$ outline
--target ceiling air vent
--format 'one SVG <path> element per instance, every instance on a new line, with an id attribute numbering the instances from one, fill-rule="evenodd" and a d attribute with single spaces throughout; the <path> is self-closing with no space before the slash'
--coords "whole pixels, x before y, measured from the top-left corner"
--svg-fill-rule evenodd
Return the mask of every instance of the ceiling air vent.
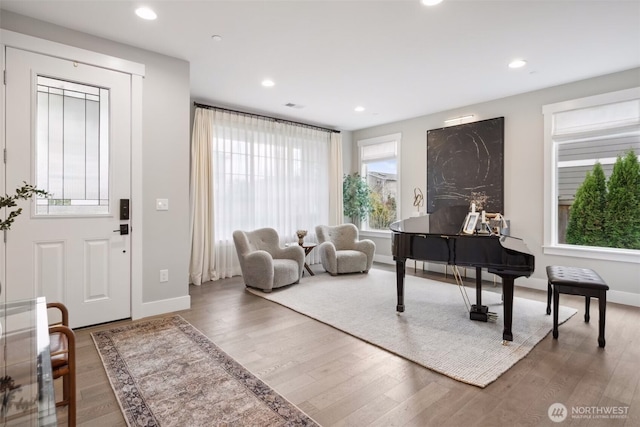
<path id="1" fill-rule="evenodd" d="M 302 105 L 291 103 L 286 103 L 285 106 L 290 108 L 301 109 L 305 107 Z"/>

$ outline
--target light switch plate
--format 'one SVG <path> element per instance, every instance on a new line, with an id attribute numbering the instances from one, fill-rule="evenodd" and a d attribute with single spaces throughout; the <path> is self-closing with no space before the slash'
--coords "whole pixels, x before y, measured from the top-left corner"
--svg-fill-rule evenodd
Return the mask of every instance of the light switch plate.
<path id="1" fill-rule="evenodd" d="M 160 270 L 160 280 L 158 280 L 162 283 L 163 282 L 168 282 L 169 279 L 168 274 L 168 270 L 166 269 L 162 269 L 164 270 Z"/>
<path id="2" fill-rule="evenodd" d="M 169 210 L 169 203 L 168 199 L 156 199 L 156 210 L 161 211 L 165 210 Z"/>

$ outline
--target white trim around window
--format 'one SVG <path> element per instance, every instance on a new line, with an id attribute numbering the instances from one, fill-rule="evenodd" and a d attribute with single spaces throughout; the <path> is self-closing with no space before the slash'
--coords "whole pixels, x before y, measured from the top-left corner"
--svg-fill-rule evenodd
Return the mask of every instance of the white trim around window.
<path id="1" fill-rule="evenodd" d="M 359 140 L 357 142 L 357 149 L 358 171 L 361 172 L 363 161 L 369 160 L 373 160 L 377 157 L 382 158 L 389 158 L 395 151 L 395 156 L 397 171 L 397 177 L 396 209 L 397 219 L 401 218 L 401 175 L 400 166 L 402 133 L 396 133 L 387 135 Z M 390 238 L 391 233 L 390 230 L 378 230 L 365 228 L 361 226 L 360 231 L 361 235 L 373 237 L 386 237 Z M 369 147 L 374 145 L 380 146 L 378 150 L 369 150 L 369 159 L 363 159 L 363 147 Z"/>
<path id="2" fill-rule="evenodd" d="M 563 136 L 554 137 L 554 120 L 559 115 L 575 110 L 584 109 L 640 99 L 640 88 L 633 88 L 574 100 L 556 103 L 543 106 L 544 122 L 544 239 L 543 251 L 545 255 L 552 255 L 595 259 L 640 264 L 640 251 L 612 248 L 605 248 L 564 244 L 558 243 L 558 163 L 556 146 Z M 637 127 L 639 123 L 629 123 L 630 127 Z"/>

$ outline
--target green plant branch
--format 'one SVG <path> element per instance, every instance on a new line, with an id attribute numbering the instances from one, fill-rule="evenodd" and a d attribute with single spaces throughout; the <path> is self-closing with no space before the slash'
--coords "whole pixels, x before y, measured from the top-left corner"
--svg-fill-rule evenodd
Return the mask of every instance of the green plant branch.
<path id="1" fill-rule="evenodd" d="M 15 194 L 10 196 L 8 195 L 0 196 L 0 209 L 17 207 L 17 200 L 27 200 L 35 196 L 48 197 L 51 195 L 47 191 L 39 189 L 25 182 L 23 186 L 16 189 Z M 0 221 L 0 230 L 9 230 L 14 221 L 22 212 L 22 208 L 16 208 L 18 209 L 11 210 L 5 220 Z"/>

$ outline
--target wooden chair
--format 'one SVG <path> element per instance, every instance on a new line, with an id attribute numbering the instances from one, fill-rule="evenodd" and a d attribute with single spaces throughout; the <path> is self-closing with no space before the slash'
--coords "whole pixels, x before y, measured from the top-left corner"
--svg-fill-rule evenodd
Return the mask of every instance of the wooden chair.
<path id="1" fill-rule="evenodd" d="M 75 335 L 72 329 L 69 328 L 68 315 L 68 310 L 63 303 L 47 303 L 47 308 L 57 308 L 60 312 L 62 321 L 49 325 L 50 346 L 53 380 L 63 377 L 63 400 L 59 402 L 56 401 L 56 406 L 68 406 L 68 426 L 73 427 L 76 425 L 76 386 L 75 382 L 76 378 L 75 353 Z"/>

